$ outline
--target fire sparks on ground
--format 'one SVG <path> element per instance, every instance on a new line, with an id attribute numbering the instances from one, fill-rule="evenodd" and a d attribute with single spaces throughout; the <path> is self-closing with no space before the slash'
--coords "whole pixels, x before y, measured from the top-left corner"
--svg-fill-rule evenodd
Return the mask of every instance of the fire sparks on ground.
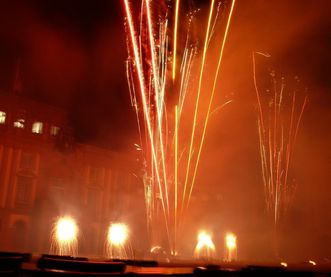
<path id="1" fill-rule="evenodd" d="M 107 256 L 111 258 L 125 259 L 129 258 L 129 252 L 130 248 L 128 243 L 127 242 L 129 234 L 129 232 L 128 228 L 125 224 L 119 223 L 114 223 L 109 226 L 107 237 Z"/>
<path id="2" fill-rule="evenodd" d="M 196 258 L 200 258 L 209 259 L 213 257 L 216 249 L 211 237 L 211 235 L 205 231 L 201 231 L 198 235 L 198 240 L 194 253 Z"/>
<path id="3" fill-rule="evenodd" d="M 225 236 L 226 254 L 226 260 L 229 261 L 233 261 L 237 259 L 237 238 L 234 234 L 230 233 L 229 233 Z"/>
<path id="4" fill-rule="evenodd" d="M 66 255 L 73 256 L 77 255 L 78 251 L 78 243 L 77 238 L 78 232 L 78 228 L 75 221 L 69 217 L 61 217 L 55 222 L 52 235 L 51 251 L 59 255 Z"/>

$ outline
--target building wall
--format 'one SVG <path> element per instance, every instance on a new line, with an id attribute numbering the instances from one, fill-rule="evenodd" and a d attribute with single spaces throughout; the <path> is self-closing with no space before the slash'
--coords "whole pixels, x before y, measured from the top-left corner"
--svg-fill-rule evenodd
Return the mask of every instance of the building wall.
<path id="1" fill-rule="evenodd" d="M 75 218 L 80 228 L 79 253 L 83 255 L 100 255 L 104 254 L 106 232 L 109 222 L 121 220 L 134 209 L 134 202 L 127 198 L 129 192 L 131 197 L 140 197 L 141 191 L 137 182 L 132 174 L 133 162 L 127 156 L 94 146 L 76 143 L 71 134 L 71 129 L 67 126 L 65 113 L 61 110 L 20 97 L 0 94 L 0 250 L 40 252 L 49 253 L 52 227 L 57 217 L 65 215 L 70 215 Z M 36 122 L 42 123 L 42 130 L 33 134 L 33 127 Z M 17 125 L 18 119 L 23 125 Z"/>

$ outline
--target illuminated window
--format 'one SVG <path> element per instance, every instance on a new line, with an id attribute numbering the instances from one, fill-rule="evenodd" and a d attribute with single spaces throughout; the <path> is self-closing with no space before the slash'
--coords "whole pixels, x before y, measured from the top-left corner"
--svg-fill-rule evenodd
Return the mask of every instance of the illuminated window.
<path id="1" fill-rule="evenodd" d="M 60 130 L 60 128 L 56 126 L 51 126 L 50 133 L 53 137 L 54 136 L 58 135 L 58 134 Z"/>
<path id="2" fill-rule="evenodd" d="M 32 133 L 38 134 L 42 134 L 43 127 L 43 123 L 41 122 L 34 122 L 32 126 Z"/>
<path id="3" fill-rule="evenodd" d="M 6 119 L 6 113 L 2 111 L 0 111 L 0 124 L 4 124 Z"/>
<path id="4" fill-rule="evenodd" d="M 19 128 L 24 128 L 24 126 L 25 120 L 21 118 L 19 119 L 17 119 L 14 123 L 14 127 Z"/>

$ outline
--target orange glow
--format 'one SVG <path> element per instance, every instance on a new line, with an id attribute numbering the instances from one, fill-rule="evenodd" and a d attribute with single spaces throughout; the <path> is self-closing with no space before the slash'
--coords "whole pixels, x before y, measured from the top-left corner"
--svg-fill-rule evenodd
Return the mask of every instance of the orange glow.
<path id="1" fill-rule="evenodd" d="M 217 82 L 220 71 L 220 67 L 222 62 L 225 45 L 229 29 L 232 16 L 235 4 L 235 0 L 233 0 L 231 6 L 224 35 L 218 61 L 218 63 L 216 71 L 211 95 L 205 120 L 203 129 L 202 136 L 198 152 L 195 166 L 192 181 L 191 188 L 190 190 L 188 199 L 190 199 L 195 181 L 198 167 L 203 146 L 206 132 L 209 119 L 214 96 L 216 89 Z"/>
<path id="2" fill-rule="evenodd" d="M 205 66 L 205 62 L 210 31 L 211 21 L 213 13 L 214 4 L 214 0 L 211 1 L 207 27 L 205 37 L 203 53 L 200 72 L 199 79 L 198 90 L 196 99 L 194 116 L 191 136 L 190 145 L 188 153 L 188 158 L 186 171 L 186 175 L 184 184 L 183 195 L 182 206 L 182 210 L 184 209 L 185 197 L 187 187 L 190 169 L 190 165 L 192 156 L 192 152 L 194 143 L 195 133 L 197 122 L 198 109 L 199 105 L 201 89 L 202 80 Z"/>
<path id="3" fill-rule="evenodd" d="M 200 231 L 198 235 L 198 241 L 195 250 L 195 256 L 198 258 L 202 257 L 207 258 L 209 258 L 214 254 L 215 250 L 215 246 L 213 242 L 210 234 L 205 231 Z"/>
<path id="4" fill-rule="evenodd" d="M 311 260 L 309 260 L 309 263 L 313 265 L 314 266 L 316 266 L 316 262 L 315 262 Z"/>
<path id="5" fill-rule="evenodd" d="M 203 86 L 207 81 L 206 76 L 208 45 L 211 38 L 211 28 L 213 18 L 216 24 L 219 7 L 216 17 L 215 0 L 211 0 L 209 14 L 205 32 L 202 56 L 198 66 L 197 75 L 191 76 L 194 61 L 198 54 L 198 47 L 190 43 L 190 26 L 192 18 L 188 21 L 187 38 L 181 61 L 180 70 L 177 70 L 180 75 L 179 82 L 168 85 L 167 80 L 176 76 L 176 64 L 179 11 L 180 1 L 176 0 L 173 36 L 174 40 L 172 68 L 168 55 L 169 48 L 168 20 L 166 15 L 160 14 L 156 23 L 154 17 L 151 0 L 142 0 L 139 27 L 134 25 L 130 8 L 129 0 L 124 0 L 127 20 L 128 40 L 130 44 L 127 71 L 131 103 L 136 112 L 140 141 L 139 147 L 146 165 L 146 178 L 144 178 L 145 198 L 147 213 L 147 225 L 152 237 L 154 230 L 160 228 L 160 224 L 158 206 L 162 208 L 166 233 L 168 240 L 170 253 L 177 253 L 177 239 L 181 234 L 184 224 L 184 216 L 188 207 L 193 188 L 198 165 L 193 154 L 198 143 L 197 134 L 198 122 L 203 92 Z M 187 141 L 179 142 L 179 137 L 183 139 L 187 137 L 181 133 L 181 120 L 182 112 L 190 109 L 189 103 L 193 101 L 194 105 L 193 112 L 188 116 L 193 118 L 189 127 L 192 128 Z M 192 94 L 188 93 L 191 84 L 198 80 L 196 91 Z M 165 94 L 170 91 L 174 95 L 170 104 L 167 100 L 171 98 Z M 159 234 L 155 234 L 156 239 L 152 243 L 158 244 Z M 222 54 L 227 33 L 226 32 L 223 43 Z M 141 129 L 145 136 L 145 142 L 142 138 Z M 135 33 L 143 30 L 147 31 L 136 35 Z M 135 89 L 135 79 L 139 88 Z M 175 110 L 175 116 L 169 114 Z M 193 98 L 187 100 L 187 95 Z M 192 170 L 195 172 L 192 179 Z M 153 33 L 158 29 L 158 33 Z"/>
<path id="6" fill-rule="evenodd" d="M 76 222 L 70 217 L 66 216 L 64 217 L 60 217 L 54 225 L 52 246 L 51 247 L 56 254 L 61 255 L 77 255 L 77 242 L 78 228 Z"/>
<path id="7" fill-rule="evenodd" d="M 126 225 L 118 223 L 119 224 L 114 224 L 110 225 L 108 232 L 108 239 L 109 243 L 110 243 L 117 246 L 122 245 L 124 244 L 127 239 L 128 235 L 128 229 Z"/>
<path id="8" fill-rule="evenodd" d="M 172 77 L 174 81 L 176 74 L 176 63 L 177 45 L 177 36 L 178 20 L 179 8 L 179 4 L 180 0 L 176 0 L 175 15 L 174 33 L 174 37 L 173 52 L 173 66 Z"/>

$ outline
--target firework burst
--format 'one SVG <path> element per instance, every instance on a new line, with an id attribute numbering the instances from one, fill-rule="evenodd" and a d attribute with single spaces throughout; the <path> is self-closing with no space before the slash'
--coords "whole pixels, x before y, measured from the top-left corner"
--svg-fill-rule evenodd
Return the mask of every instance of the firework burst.
<path id="1" fill-rule="evenodd" d="M 63 255 L 76 256 L 78 253 L 78 242 L 77 238 L 78 232 L 78 228 L 76 222 L 72 218 L 68 217 L 61 217 L 54 223 L 54 227 L 52 231 L 51 246 L 51 251 L 59 255 Z"/>
<path id="2" fill-rule="evenodd" d="M 215 247 L 214 243 L 213 243 L 211 235 L 205 231 L 201 231 L 198 235 L 198 240 L 197 244 L 195 248 L 194 255 L 196 258 L 200 258 L 209 259 L 213 257 L 214 257 L 216 248 Z"/>
<path id="3" fill-rule="evenodd" d="M 144 172 L 143 176 L 148 226 L 151 239 L 151 245 L 160 245 L 160 234 L 163 229 L 168 242 L 166 247 L 173 254 L 177 253 L 178 243 L 178 238 L 183 230 L 183 224 L 195 184 L 199 163 L 216 88 L 219 78 L 225 44 L 235 3 L 233 0 L 230 6 L 222 5 L 227 14 L 226 21 L 221 42 L 218 46 L 218 56 L 217 65 L 212 69 L 208 68 L 208 73 L 212 72 L 212 80 L 210 84 L 210 76 L 206 77 L 208 55 L 211 41 L 216 25 L 221 4 L 217 5 L 215 0 L 211 0 L 200 57 L 199 42 L 193 41 L 190 31 L 192 23 L 195 19 L 193 11 L 186 19 L 181 18 L 181 7 L 182 1 L 174 0 L 173 7 L 165 5 L 162 1 L 157 4 L 149 0 L 142 0 L 139 21 L 136 22 L 129 0 L 123 0 L 125 9 L 128 51 L 127 74 L 131 103 L 136 112 L 140 141 L 135 147 L 140 150 L 144 164 Z M 169 28 L 169 14 L 173 16 L 173 28 Z M 201 99 L 207 99 L 207 106 L 202 108 Z M 184 130 L 188 123 L 190 126 L 189 137 Z M 184 40 L 180 39 L 183 35 L 182 30 L 185 23 Z M 195 103 L 192 112 L 189 103 Z M 194 80 L 199 80 L 196 85 Z"/>
<path id="4" fill-rule="evenodd" d="M 110 224 L 107 235 L 107 240 L 106 253 L 107 257 L 111 258 L 122 259 L 127 259 L 131 257 L 131 249 L 129 246 L 128 239 L 129 235 L 129 231 L 128 227 L 124 224 L 120 223 L 112 223 L 114 224 Z"/>
<path id="5" fill-rule="evenodd" d="M 272 216 L 275 228 L 277 226 L 281 217 L 285 212 L 295 189 L 295 185 L 289 181 L 289 174 L 293 151 L 302 117 L 307 103 L 307 96 L 300 100 L 297 91 L 290 92 L 286 92 L 285 88 L 284 77 L 278 85 L 276 76 L 274 72 L 270 73 L 271 78 L 272 90 L 267 90 L 266 94 L 262 95 L 257 84 L 256 73 L 256 55 L 262 56 L 268 58 L 270 55 L 258 52 L 252 54 L 253 62 L 253 78 L 258 106 L 258 118 L 259 144 L 262 169 L 262 175 L 267 209 Z"/>

